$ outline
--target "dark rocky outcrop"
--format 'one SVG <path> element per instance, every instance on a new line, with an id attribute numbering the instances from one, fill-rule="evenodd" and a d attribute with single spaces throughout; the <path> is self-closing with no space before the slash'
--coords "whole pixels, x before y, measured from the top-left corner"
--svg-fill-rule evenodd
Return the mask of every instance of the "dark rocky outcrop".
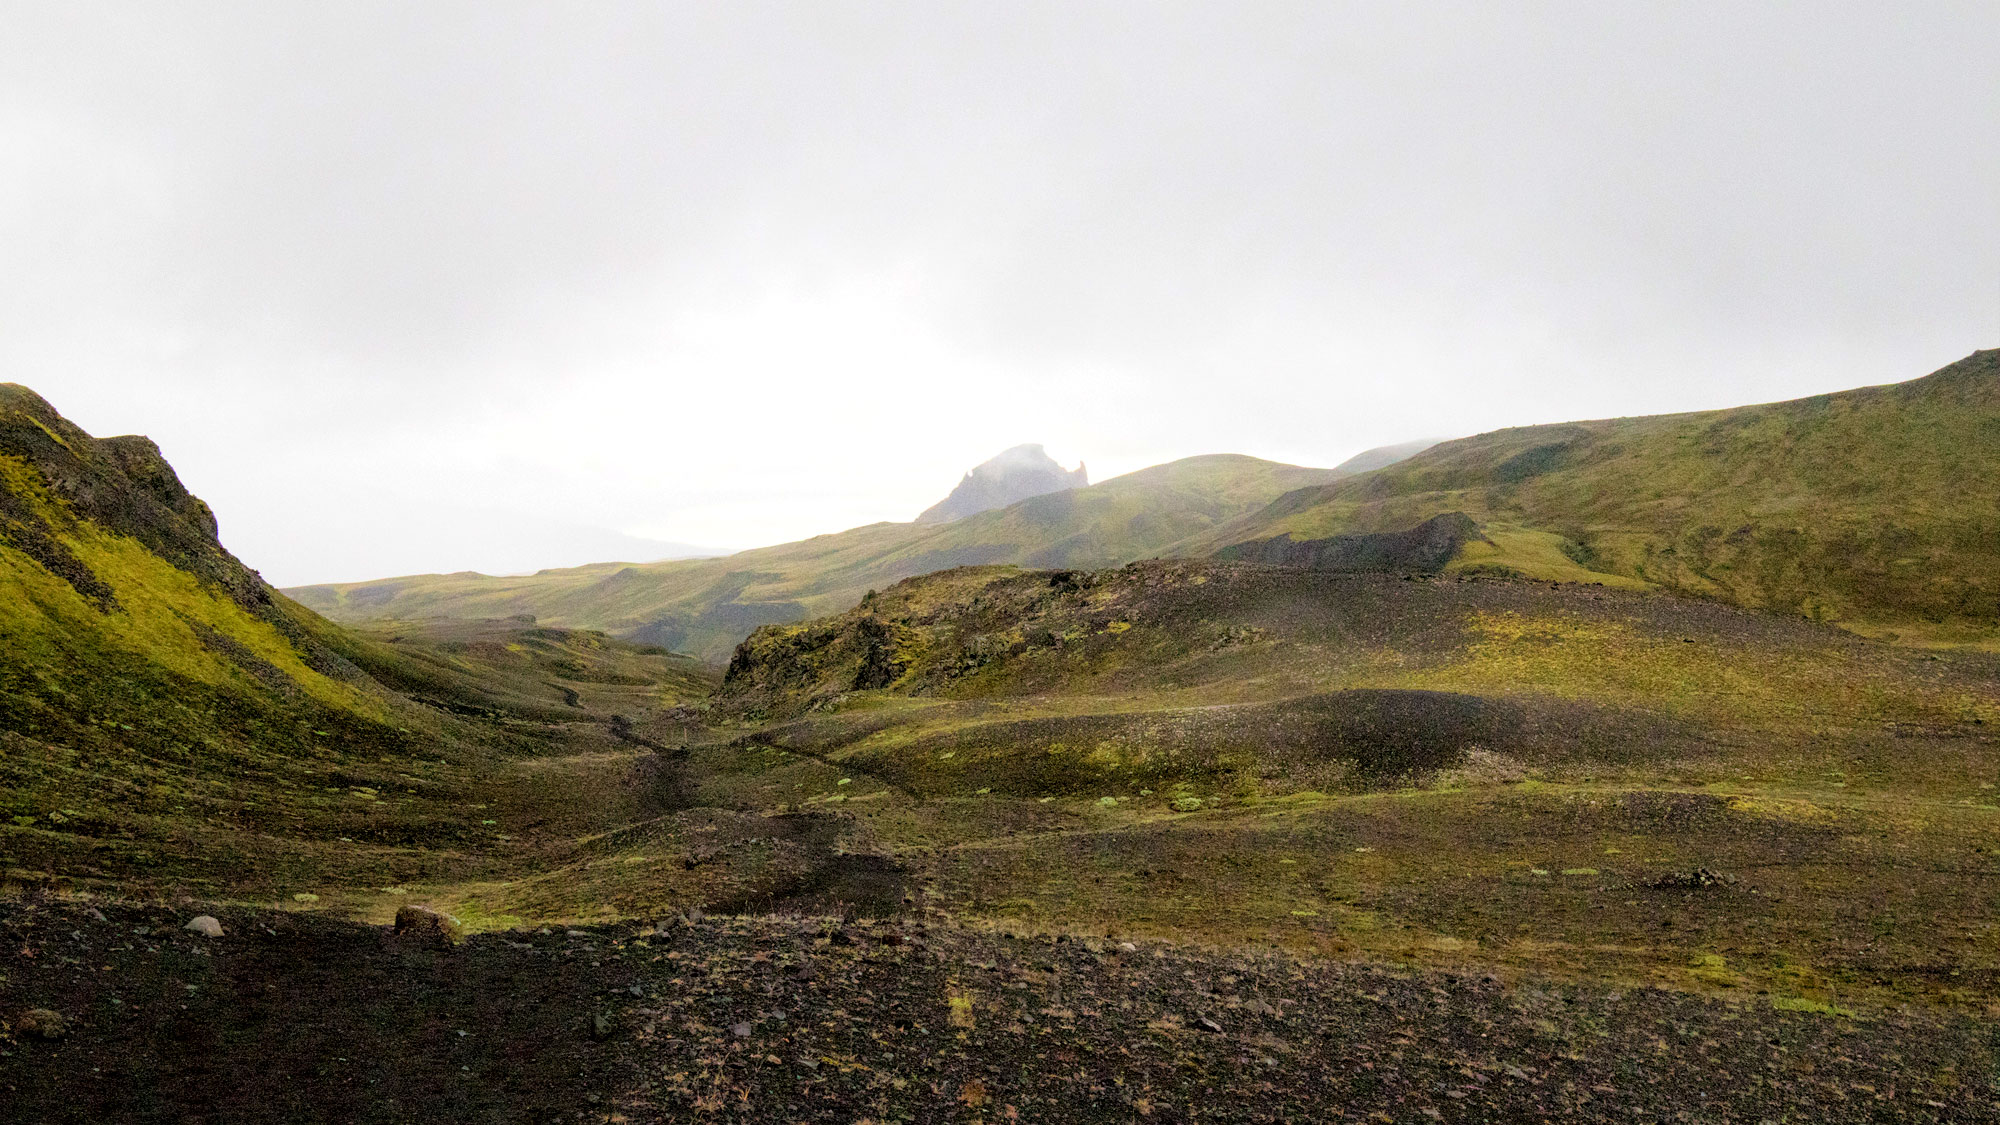
<path id="1" fill-rule="evenodd" d="M 1434 573 L 1442 569 L 1466 543 L 1482 538 L 1475 522 L 1461 511 L 1436 516 L 1403 531 L 1345 535 L 1298 541 L 1287 535 L 1235 544 L 1218 551 L 1214 557 L 1221 560 L 1251 562 L 1333 571 L 1364 572 L 1411 572 Z"/>
<path id="2" fill-rule="evenodd" d="M 24 386 L 0 383 L 0 453 L 27 463 L 76 517 L 135 540 L 166 561 L 217 588 L 249 611 L 270 618 L 272 592 L 258 577 L 219 544 L 216 518 L 205 503 L 188 492 L 152 440 L 137 435 L 96 439 L 62 417 L 45 400 Z M 8 540 L 102 605 L 110 594 L 51 538 L 47 525 L 25 517 L 27 504 L 2 482 Z"/>
<path id="3" fill-rule="evenodd" d="M 1089 483 L 1086 468 L 1081 464 L 1074 470 L 1065 470 L 1037 444 L 1025 444 L 1005 451 L 973 469 L 946 498 L 917 517 L 918 524 L 946 523 L 988 510 L 1005 507 L 1032 497 L 1084 487 Z"/>

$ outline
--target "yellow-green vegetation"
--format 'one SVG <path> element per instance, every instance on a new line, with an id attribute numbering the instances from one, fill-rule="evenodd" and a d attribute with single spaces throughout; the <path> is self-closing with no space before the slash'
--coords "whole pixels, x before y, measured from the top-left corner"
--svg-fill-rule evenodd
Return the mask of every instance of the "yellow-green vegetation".
<path id="1" fill-rule="evenodd" d="M 511 622 L 428 625 L 373 639 L 346 633 L 273 592 L 216 542 L 213 517 L 144 438 L 92 439 L 23 387 L 0 386 L 0 883 L 45 882 L 133 891 L 173 889 L 317 908 L 346 908 L 396 886 L 451 872 L 468 875 L 539 853 L 546 828 L 559 848 L 590 826 L 629 822 L 650 794 L 631 785 L 632 764 L 695 719 L 715 677 L 693 661 L 594 635 Z"/>
<path id="2" fill-rule="evenodd" d="M 2000 907 L 1987 884 L 2000 876 L 2000 668 L 1979 653 L 1933 654 L 1868 642 L 1824 625 L 1639 591 L 1445 575 L 1425 580 L 1160 561 L 1089 575 L 975 567 L 909 581 L 838 618 L 758 632 L 738 651 L 717 710 L 755 723 L 733 745 L 801 802 L 837 801 L 843 776 L 873 798 L 849 813 L 872 846 L 900 858 L 953 916 L 1009 929 L 1283 946 L 1337 956 L 1643 982 L 1836 1008 L 1863 997 L 1981 1006 L 2000 1001 Z M 748 801 L 785 800 L 784 788 L 716 780 Z"/>
<path id="3" fill-rule="evenodd" d="M 1514 428 L 1443 443 L 1389 468 L 1294 492 L 1206 537 L 1209 547 L 1285 535 L 1300 539 L 1407 528 L 1437 513 L 1466 512 L 1482 525 L 1490 543 L 1469 545 L 1456 566 L 1554 580 L 1636 583 L 1849 625 L 1861 631 L 1925 642 L 1989 642 L 2000 633 L 2000 477 L 1992 469 L 2000 443 L 2000 351 L 1983 351 L 1919 380 L 1773 404 L 1695 413 Z"/>
<path id="4" fill-rule="evenodd" d="M 1240 455 L 1194 457 L 1112 479 L 1090 487 L 1054 493 L 944 524 L 882 523 L 721 558 L 630 565 L 617 562 L 509 578 L 462 573 L 307 587 L 288 592 L 304 604 L 340 622 L 434 617 L 496 618 L 528 613 L 549 624 L 600 629 L 721 663 L 743 637 L 760 625 L 791 622 L 849 608 L 865 594 L 911 576 L 971 564 L 1096 568 L 1159 555 L 1288 491 L 1333 478 L 1333 471 L 1278 464 Z"/>
<path id="5" fill-rule="evenodd" d="M 857 602 L 838 614 L 759 627 L 721 671 L 652 645 L 524 617 L 460 620 L 414 613 L 429 595 L 339 591 L 381 609 L 366 632 L 341 629 L 264 588 L 214 541 L 213 522 L 138 438 L 97 442 L 17 393 L 0 412 L 0 584 L 0 869 L 8 880 L 137 894 L 191 893 L 385 921 L 404 903 L 429 903 L 480 929 L 672 915 L 676 911 L 923 913 L 969 926 L 1288 949 L 1338 958 L 1664 985 L 1837 1020 L 1897 1001 L 1987 1010 L 2000 999 L 2000 665 L 1990 653 L 1893 646 L 1807 619 L 1663 593 L 1584 549 L 1587 540 L 1451 496 L 1452 510 L 1480 510 L 1483 533 L 1443 575 L 1351 574 L 1180 558 L 1095 570 L 969 565 L 875 585 L 904 530 L 873 528 L 724 574 L 725 606 L 750 589 Z M 602 571 L 524 586 L 583 606 L 617 590 L 636 621 L 659 585 Z M 1063 496 L 1084 527 L 1132 522 L 1114 482 Z M 934 529 L 937 534 L 1031 520 L 1047 497 Z M 1539 581 L 1494 576 L 1526 558 L 1553 569 Z M 1268 490 L 1285 471 L 1251 463 L 1249 491 Z M 491 589 L 456 605 L 520 610 Z"/>

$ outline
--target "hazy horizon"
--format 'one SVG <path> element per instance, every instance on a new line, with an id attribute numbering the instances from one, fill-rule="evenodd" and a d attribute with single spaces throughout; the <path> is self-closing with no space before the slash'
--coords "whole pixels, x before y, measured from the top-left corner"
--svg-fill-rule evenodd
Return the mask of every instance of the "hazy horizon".
<path id="1" fill-rule="evenodd" d="M 1915 378 L 2000 339 L 2000 111 L 1983 54 L 2000 30 L 1993 5 L 1680 5 L 1653 10 L 1541 4 L 1014 6 L 354 5 L 333 12 L 232 4 L 24 9 L 0 49 L 0 228 L 13 268 L 0 274 L 0 380 L 26 383 L 93 434 L 147 433 L 219 516 L 226 544 L 281 586 L 434 571 L 526 572 L 624 543 L 749 548 L 918 514 L 985 457 L 1027 441 L 1100 480 L 1186 456 L 1227 452 L 1326 467 L 1373 446 L 1504 426 L 1734 406 Z"/>

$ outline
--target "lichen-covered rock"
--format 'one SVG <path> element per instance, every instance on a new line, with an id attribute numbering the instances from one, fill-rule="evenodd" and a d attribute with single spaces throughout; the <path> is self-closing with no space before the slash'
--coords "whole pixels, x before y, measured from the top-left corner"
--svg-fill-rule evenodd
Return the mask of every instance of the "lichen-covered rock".
<path id="1" fill-rule="evenodd" d="M 462 938 L 461 924 L 456 918 L 422 905 L 410 904 L 398 908 L 392 931 L 400 938 L 425 944 L 450 946 Z"/>
<path id="2" fill-rule="evenodd" d="M 14 1031 L 20 1038 L 36 1038 L 46 1040 L 58 1039 L 69 1032 L 69 1020 L 59 1012 L 44 1008 L 26 1010 L 14 1022 Z"/>
<path id="3" fill-rule="evenodd" d="M 184 925 L 182 929 L 210 938 L 219 938 L 223 936 L 224 929 L 218 919 L 210 915 L 203 914 L 192 918 Z"/>

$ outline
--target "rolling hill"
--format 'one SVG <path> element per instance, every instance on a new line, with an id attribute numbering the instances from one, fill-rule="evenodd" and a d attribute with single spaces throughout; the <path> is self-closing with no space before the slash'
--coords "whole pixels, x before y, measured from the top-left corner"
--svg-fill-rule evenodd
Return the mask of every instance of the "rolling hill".
<path id="1" fill-rule="evenodd" d="M 1057 491 L 945 523 L 882 523 L 721 558 L 639 565 L 605 564 L 509 578 L 460 573 L 297 588 L 287 592 L 304 605 L 342 622 L 529 615 L 552 624 L 600 629 L 722 663 L 741 639 L 759 625 L 789 622 L 846 609 L 867 592 L 915 575 L 962 565 L 1009 564 L 1036 567 L 1096 568 L 1158 555 L 1299 487 L 1333 479 L 1333 471 L 1280 464 L 1234 454 L 1190 458 L 1134 472 L 1088 487 Z"/>
<path id="2" fill-rule="evenodd" d="M 1756 998 L 1843 989 L 1957 1002 L 1925 981 L 2000 990 L 2000 947 L 1992 939 L 2000 658 L 1978 651 L 1930 652 L 1879 642 L 1819 623 L 1665 593 L 1489 576 L 1355 573 L 1166 558 L 1093 573 L 971 566 L 907 580 L 841 615 L 757 630 L 732 660 L 714 707 L 747 725 L 704 759 L 737 774 L 730 791 L 850 815 L 954 916 L 1022 930 L 1292 946 L 1344 958 L 1587 975 Z"/>
<path id="3" fill-rule="evenodd" d="M 1297 541 L 1408 529 L 1431 517 L 1462 511 L 1478 523 L 1484 536 L 1467 542 L 1450 567 L 1558 580 L 1649 586 L 1842 624 L 1858 631 L 1940 641 L 1992 639 L 2000 627 L 2000 350 L 1981 351 L 1921 379 L 1771 404 L 1704 412 L 1512 428 L 1444 443 L 1377 471 L 1295 491 L 1183 548 L 1195 554 L 1284 537 Z"/>

